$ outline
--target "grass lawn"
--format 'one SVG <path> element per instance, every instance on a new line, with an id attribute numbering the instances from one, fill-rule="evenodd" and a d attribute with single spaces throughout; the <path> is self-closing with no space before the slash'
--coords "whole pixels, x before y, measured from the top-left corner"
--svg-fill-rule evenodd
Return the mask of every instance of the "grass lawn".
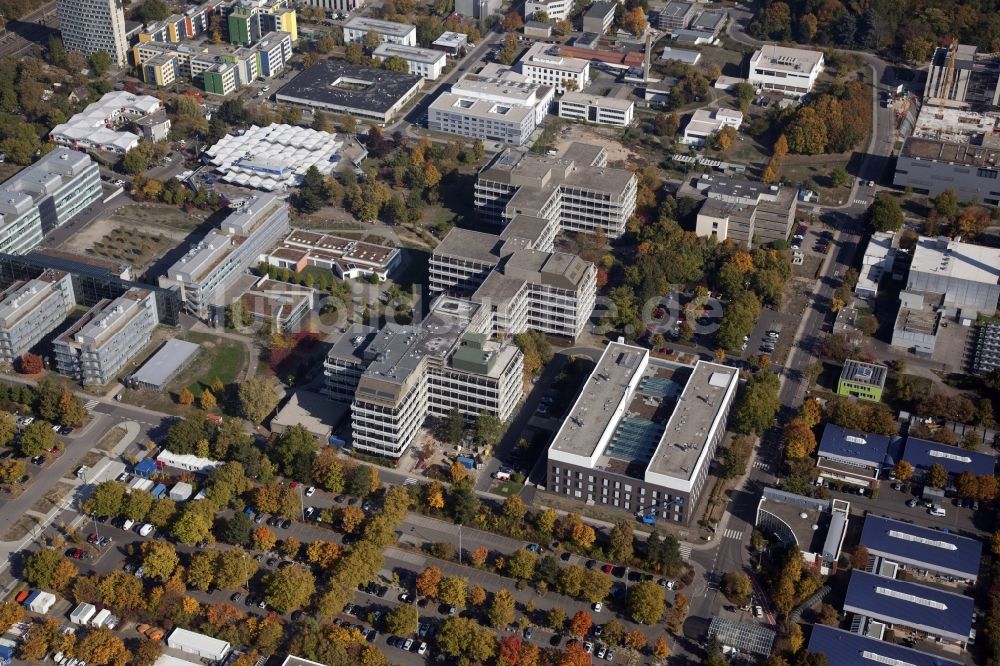
<path id="1" fill-rule="evenodd" d="M 130 204 L 118 209 L 110 218 L 115 221 L 142 225 L 147 222 L 163 225 L 187 231 L 191 231 L 197 228 L 208 215 L 198 210 L 189 213 L 175 206 L 152 204 Z"/>
<path id="2" fill-rule="evenodd" d="M 507 497 L 512 495 L 516 495 L 523 488 L 523 484 L 516 483 L 510 480 L 505 481 L 498 481 L 492 485 L 489 492 Z"/>
<path id="3" fill-rule="evenodd" d="M 803 183 L 810 178 L 816 185 L 815 191 L 820 194 L 820 203 L 827 205 L 838 205 L 846 202 L 850 194 L 850 183 L 854 181 L 852 177 L 847 186 L 834 187 L 830 180 L 830 173 L 839 166 L 846 168 L 848 162 L 847 158 L 840 159 L 835 156 L 830 156 L 829 161 L 819 164 L 795 164 L 792 158 L 786 158 L 779 172 L 784 180 L 791 183 Z"/>
<path id="4" fill-rule="evenodd" d="M 243 345 L 235 341 L 203 333 L 189 332 L 186 337 L 188 341 L 200 344 L 203 350 L 195 364 L 202 370 L 186 387 L 197 397 L 217 378 L 227 385 L 233 382 L 236 376 L 245 363 L 245 349 Z M 205 366 L 202 360 L 209 360 L 209 365 Z"/>

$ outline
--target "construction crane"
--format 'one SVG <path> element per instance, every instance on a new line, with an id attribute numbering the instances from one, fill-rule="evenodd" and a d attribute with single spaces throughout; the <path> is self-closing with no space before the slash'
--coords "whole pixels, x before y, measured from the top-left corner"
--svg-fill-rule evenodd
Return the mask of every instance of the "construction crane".
<path id="1" fill-rule="evenodd" d="M 954 38 L 950 44 L 944 76 L 940 90 L 938 102 L 939 111 L 938 118 L 943 119 L 942 109 L 947 98 L 954 78 L 957 64 L 958 50 L 958 40 Z"/>

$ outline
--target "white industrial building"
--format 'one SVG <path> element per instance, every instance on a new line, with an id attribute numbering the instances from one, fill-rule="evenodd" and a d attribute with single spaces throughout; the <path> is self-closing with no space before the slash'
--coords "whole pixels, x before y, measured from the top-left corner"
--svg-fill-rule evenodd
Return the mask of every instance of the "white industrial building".
<path id="1" fill-rule="evenodd" d="M 108 384 L 124 366 L 150 343 L 153 332 L 159 322 L 155 294 L 148 289 L 134 288 L 115 299 L 103 299 L 69 329 L 54 340 L 53 345 L 56 366 L 59 372 L 80 381 L 84 386 Z"/>
<path id="2" fill-rule="evenodd" d="M 651 359 L 648 350 L 618 342 L 609 343 L 548 448 L 546 490 L 563 498 L 625 511 L 655 523 L 658 519 L 689 525 L 699 515 L 695 509 L 705 484 L 711 462 L 725 433 L 727 418 L 739 385 L 739 372 L 731 367 L 699 360 L 693 367 Z"/>
<path id="3" fill-rule="evenodd" d="M 75 624 L 80 625 L 87 625 L 98 611 L 93 604 L 87 603 L 80 603 L 70 614 L 70 621 Z"/>
<path id="4" fill-rule="evenodd" d="M 55 143 L 80 150 L 96 150 L 124 154 L 138 145 L 141 136 L 128 131 L 120 131 L 115 129 L 126 123 L 136 121 L 162 110 L 162 103 L 158 98 L 146 95 L 137 95 L 124 91 L 113 91 L 104 95 L 100 100 L 89 105 L 82 111 L 72 116 L 67 122 L 56 126 L 49 132 L 49 138 Z"/>
<path id="5" fill-rule="evenodd" d="M 384 42 L 373 50 L 372 56 L 380 62 L 392 57 L 398 57 L 407 63 L 409 73 L 419 75 L 428 80 L 435 80 L 440 77 L 446 64 L 447 58 L 443 51 L 410 46 L 388 42 Z"/>
<path id="6" fill-rule="evenodd" d="M 358 16 L 351 19 L 343 25 L 344 40 L 346 43 L 363 42 L 370 31 L 378 35 L 381 41 L 409 46 L 416 46 L 416 26 Z"/>
<path id="7" fill-rule="evenodd" d="M 229 642 L 181 628 L 175 628 L 167 638 L 167 644 L 169 648 L 196 655 L 200 658 L 215 662 L 223 659 L 231 652 L 231 646 Z"/>
<path id="8" fill-rule="evenodd" d="M 0 363 L 9 364 L 29 350 L 63 322 L 76 305 L 76 298 L 71 274 L 47 269 L 37 278 L 27 281 L 16 281 L 0 295 Z"/>
<path id="9" fill-rule="evenodd" d="M 823 52 L 765 44 L 762 48 L 758 49 L 751 59 L 748 82 L 759 89 L 778 91 L 790 97 L 800 97 L 810 92 L 824 67 Z"/>
<path id="10" fill-rule="evenodd" d="M 1000 295 L 1000 249 L 942 238 L 920 237 L 914 250 L 904 291 L 933 297 L 947 314 L 974 320 L 980 314 L 990 317 L 995 313 Z"/>
<path id="11" fill-rule="evenodd" d="M 893 241 L 894 234 L 890 232 L 874 232 L 870 238 L 864 254 L 861 271 L 854 292 L 860 298 L 875 299 L 877 295 L 879 283 L 884 275 L 891 272 L 895 256 Z"/>
<path id="12" fill-rule="evenodd" d="M 526 0 L 524 7 L 524 16 L 525 20 L 530 20 L 537 12 L 544 12 L 548 16 L 550 21 L 561 21 L 567 19 L 574 5 L 573 0 Z"/>
<path id="13" fill-rule="evenodd" d="M 739 111 L 725 108 L 711 110 L 705 109 L 697 109 L 685 127 L 680 142 L 687 145 L 703 146 L 709 137 L 728 126 L 738 130 L 743 121 L 743 113 Z"/>
<path id="14" fill-rule="evenodd" d="M 242 134 L 236 135 L 228 134 L 206 151 L 209 162 L 220 175 L 220 180 L 237 185 L 266 191 L 285 190 L 299 184 L 310 167 L 316 167 L 323 176 L 330 175 L 338 164 L 343 143 L 335 134 L 295 125 L 272 124 L 266 127 L 252 126 Z"/>
<path id="15" fill-rule="evenodd" d="M 632 100 L 603 96 L 580 92 L 566 91 L 558 101 L 558 116 L 563 118 L 619 127 L 627 127 L 633 122 L 635 105 Z"/>
<path id="16" fill-rule="evenodd" d="M 289 230 L 289 212 L 287 204 L 273 195 L 261 194 L 252 197 L 241 206 L 232 210 L 222 223 L 220 230 L 211 232 L 168 269 L 166 275 L 160 277 L 160 287 L 177 286 L 186 309 L 191 315 L 204 319 L 217 317 L 226 306 L 242 294 L 227 293 L 248 268 L 255 265 L 266 250 L 285 236 Z"/>
<path id="17" fill-rule="evenodd" d="M 513 71 L 496 71 L 496 73 L 465 74 L 451 86 L 450 90 L 439 95 L 428 107 L 428 129 L 436 131 L 520 146 L 528 142 L 547 114 L 554 95 L 552 87 L 536 83 Z"/>
<path id="18" fill-rule="evenodd" d="M 567 91 L 567 81 L 575 82 L 575 90 L 582 91 L 589 83 L 590 63 L 585 59 L 561 55 L 559 46 L 540 41 L 532 44 L 517 63 L 521 73 L 537 84 L 553 87 L 558 94 Z"/>
<path id="19" fill-rule="evenodd" d="M 0 252 L 11 254 L 26 254 L 40 244 L 45 233 L 66 223 L 103 195 L 98 165 L 86 154 L 60 147 L 45 155 L 32 165 L 20 171 L 0 185 Z"/>

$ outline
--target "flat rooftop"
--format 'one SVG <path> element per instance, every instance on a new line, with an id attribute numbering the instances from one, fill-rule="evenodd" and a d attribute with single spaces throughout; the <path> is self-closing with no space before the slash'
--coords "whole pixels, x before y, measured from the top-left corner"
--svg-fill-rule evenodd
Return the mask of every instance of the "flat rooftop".
<path id="1" fill-rule="evenodd" d="M 958 166 L 972 166 L 995 170 L 1000 160 L 1000 147 L 991 144 L 985 145 L 974 145 L 967 141 L 950 141 L 946 140 L 911 136 L 906 139 L 900 153 L 902 157 L 939 162 L 945 162 Z"/>
<path id="2" fill-rule="evenodd" d="M 17 324 L 25 316 L 32 311 L 41 303 L 57 292 L 54 285 L 67 274 L 59 271 L 46 270 L 39 277 L 26 281 L 15 282 L 0 295 L 0 327 L 8 330 Z"/>
<path id="3" fill-rule="evenodd" d="M 872 514 L 867 514 L 859 542 L 868 549 L 870 554 L 884 557 L 909 567 L 923 569 L 967 579 L 975 580 L 979 572 L 983 545 L 979 540 L 960 536 L 956 534 Z"/>
<path id="4" fill-rule="evenodd" d="M 663 15 L 676 18 L 683 18 L 694 9 L 694 3 L 677 0 L 670 0 L 660 12 Z"/>
<path id="5" fill-rule="evenodd" d="M 200 345 L 175 338 L 171 338 L 150 358 L 142 366 L 131 378 L 139 382 L 156 386 L 160 386 L 171 378 L 177 369 L 185 365 L 200 349 Z"/>
<path id="6" fill-rule="evenodd" d="M 885 385 L 888 369 L 885 365 L 869 363 L 853 359 L 847 359 L 844 364 L 840 378 L 841 381 L 850 381 L 880 388 Z"/>
<path id="7" fill-rule="evenodd" d="M 340 359 L 359 364 L 365 361 L 364 352 L 368 345 L 374 338 L 377 332 L 376 328 L 360 324 L 354 324 L 341 335 L 331 348 L 327 355 L 327 359 Z"/>
<path id="8" fill-rule="evenodd" d="M 484 119 L 491 123 L 498 123 L 520 125 L 524 118 L 535 114 L 534 106 L 529 106 L 520 100 L 501 103 L 491 100 L 479 99 L 463 95 L 459 92 L 447 92 L 439 95 L 429 107 L 437 111 L 454 113 L 470 117 Z"/>
<path id="9" fill-rule="evenodd" d="M 802 551 L 808 553 L 818 553 L 822 552 L 831 520 L 831 501 L 808 498 L 772 488 L 765 487 L 757 511 L 764 511 L 773 515 L 786 525 L 795 539 L 795 544 L 783 544 L 787 546 L 794 545 Z"/>
<path id="10" fill-rule="evenodd" d="M 416 30 L 415 26 L 401 23 L 359 16 L 349 20 L 344 24 L 344 28 L 358 30 L 366 32 L 373 30 L 380 34 L 403 37 Z"/>
<path id="11" fill-rule="evenodd" d="M 387 58 L 395 56 L 403 59 L 407 61 L 412 61 L 427 64 L 434 64 L 441 61 L 445 61 L 447 57 L 442 51 L 410 46 L 388 42 L 384 42 L 373 50 L 373 55 Z"/>
<path id="12" fill-rule="evenodd" d="M 276 92 L 276 97 L 291 100 L 302 100 L 380 113 L 387 113 L 403 98 L 423 83 L 422 76 L 350 64 L 343 61 L 328 59 L 319 62 L 303 71 Z"/>
<path id="13" fill-rule="evenodd" d="M 582 104 L 608 109 L 613 109 L 621 111 L 626 111 L 635 106 L 632 100 L 609 97 L 589 93 L 573 91 L 566 91 L 560 99 L 563 102 Z"/>
<path id="14" fill-rule="evenodd" d="M 876 664 L 888 664 L 896 666 L 962 666 L 960 662 L 881 640 L 817 623 L 812 626 L 808 648 L 808 652 L 825 654 L 830 662 L 838 666 L 872 666 Z"/>
<path id="15" fill-rule="evenodd" d="M 751 61 L 751 67 L 762 66 L 772 70 L 792 72 L 809 72 L 819 65 L 823 58 L 822 52 L 810 50 L 786 47 L 769 44 L 764 44 L 754 55 Z"/>
<path id="16" fill-rule="evenodd" d="M 891 438 L 886 436 L 848 429 L 831 423 L 826 423 L 817 451 L 819 456 L 868 467 L 878 467 L 886 462 Z M 863 470 L 859 466 L 858 473 Z"/>
<path id="17" fill-rule="evenodd" d="M 9 222 L 24 214 L 45 197 L 53 195 L 94 164 L 90 157 L 85 153 L 63 147 L 58 147 L 41 158 L 33 164 L 15 174 L 0 186 L 0 220 L 10 216 Z"/>
<path id="18" fill-rule="evenodd" d="M 563 53 L 562 47 L 544 42 L 535 42 L 524 54 L 519 61 L 522 66 L 533 66 L 575 73 L 581 73 L 589 69 L 589 61 Z"/>
<path id="19" fill-rule="evenodd" d="M 994 285 L 1000 280 L 1000 249 L 942 238 L 933 238 L 921 236 L 918 240 L 913 252 L 910 271 Z"/>
<path id="20" fill-rule="evenodd" d="M 680 396 L 668 423 L 662 439 L 647 468 L 647 479 L 653 473 L 690 482 L 700 467 L 707 452 L 709 439 L 719 427 L 726 427 L 721 412 L 726 395 L 734 392 L 739 379 L 737 369 L 727 366 L 698 360 Z"/>
<path id="21" fill-rule="evenodd" d="M 918 469 L 923 470 L 929 469 L 933 464 L 941 464 L 951 475 L 956 475 L 966 471 L 979 475 L 993 476 L 995 472 L 996 458 L 992 454 L 984 453 L 914 437 L 907 437 L 902 458 Z"/>
<path id="22" fill-rule="evenodd" d="M 855 569 L 851 575 L 844 603 L 844 610 L 894 624 L 901 625 L 922 631 L 928 634 L 961 642 L 968 642 L 974 618 L 974 600 L 970 597 L 919 584 L 892 579 Z"/>

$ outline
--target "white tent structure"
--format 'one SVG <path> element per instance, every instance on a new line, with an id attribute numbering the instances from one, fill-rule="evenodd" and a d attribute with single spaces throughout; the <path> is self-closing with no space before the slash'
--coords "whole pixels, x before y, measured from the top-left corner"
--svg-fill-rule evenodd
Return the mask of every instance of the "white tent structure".
<path id="1" fill-rule="evenodd" d="M 283 124 L 273 124 L 266 127 L 253 126 L 242 134 L 226 136 L 206 151 L 210 163 L 220 175 L 223 181 L 241 186 L 268 191 L 281 190 L 298 185 L 309 168 L 314 166 L 325 176 L 330 174 L 337 165 L 343 144 L 335 134 L 302 127 Z"/>
<path id="2" fill-rule="evenodd" d="M 202 634 L 194 632 L 181 628 L 176 628 L 167 639 L 168 647 L 212 661 L 219 661 L 225 658 L 231 649 L 230 643 Z"/>

